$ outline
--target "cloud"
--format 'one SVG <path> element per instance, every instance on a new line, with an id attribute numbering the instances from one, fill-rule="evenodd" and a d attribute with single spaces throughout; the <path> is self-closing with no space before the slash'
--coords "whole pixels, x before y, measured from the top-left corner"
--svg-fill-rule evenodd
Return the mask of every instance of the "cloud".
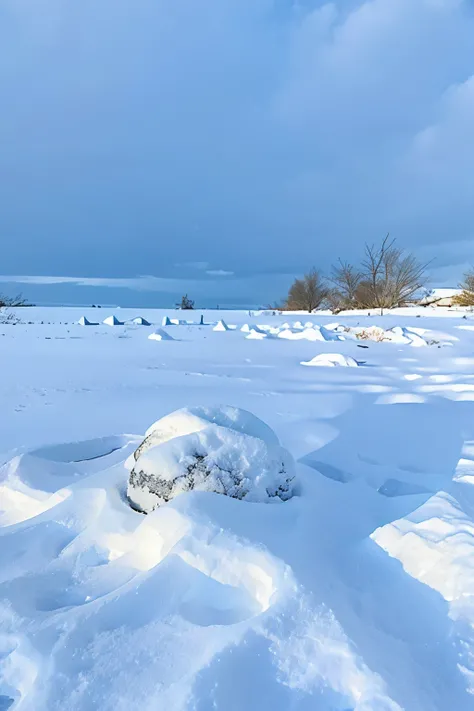
<path id="1" fill-rule="evenodd" d="M 233 272 L 220 269 L 216 269 L 214 270 L 208 270 L 207 269 L 206 274 L 213 276 L 231 276 L 235 273 Z"/>
<path id="2" fill-rule="evenodd" d="M 172 279 L 176 269 L 216 272 L 210 264 L 231 264 L 236 272 L 298 273 L 313 264 L 325 268 L 339 256 L 358 258 L 364 240 L 372 241 L 389 230 L 403 245 L 414 248 L 472 239 L 474 218 L 470 205 L 474 135 L 473 81 L 474 53 L 474 9 L 469 0 L 304 0 L 216 0 L 161 2 L 150 0 L 87 0 L 77 3 L 54 0 L 4 0 L 0 26 L 0 94 L 5 108 L 0 114 L 3 149 L 0 155 L 2 270 L 13 273 L 142 274 L 153 270 Z"/>
<path id="3" fill-rule="evenodd" d="M 0 283 L 40 287 L 48 286 L 69 285 L 85 288 L 122 289 L 137 292 L 161 293 L 175 296 L 185 293 L 197 298 L 203 303 L 213 303 L 234 301 L 250 304 L 266 304 L 285 294 L 293 278 L 291 274 L 270 275 L 266 274 L 256 274 L 246 277 L 235 277 L 226 279 L 224 288 L 220 274 L 216 279 L 161 278 L 147 275 L 128 278 L 58 276 L 0 275 Z"/>

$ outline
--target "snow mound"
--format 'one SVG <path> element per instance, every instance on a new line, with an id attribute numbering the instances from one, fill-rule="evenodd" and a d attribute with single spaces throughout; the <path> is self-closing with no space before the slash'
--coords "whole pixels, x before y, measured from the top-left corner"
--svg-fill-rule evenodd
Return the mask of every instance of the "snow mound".
<path id="1" fill-rule="evenodd" d="M 83 316 L 78 320 L 78 324 L 82 326 L 85 326 L 98 325 L 91 322 L 84 316 Z"/>
<path id="2" fill-rule="evenodd" d="M 110 326 L 124 325 L 123 322 L 119 321 L 115 315 L 112 315 L 108 317 L 103 321 L 103 324 Z"/>
<path id="3" fill-rule="evenodd" d="M 289 340 L 306 340 L 315 342 L 318 341 L 324 341 L 345 340 L 342 336 L 332 332 L 321 326 L 314 325 L 310 328 L 304 328 L 300 330 L 285 329 L 280 331 L 277 335 L 279 338 Z"/>
<path id="4" fill-rule="evenodd" d="M 175 438 L 197 432 L 207 428 L 211 423 L 237 432 L 261 439 L 270 445 L 279 445 L 279 440 L 271 428 L 264 422 L 248 411 L 231 406 L 219 405 L 221 406 L 207 407 L 198 406 L 179 409 L 159 419 L 149 427 L 145 434 L 145 438 L 126 465 L 131 469 L 137 459 L 150 448 Z"/>
<path id="5" fill-rule="evenodd" d="M 228 326 L 225 322 L 224 320 L 221 320 L 214 326 L 213 331 L 222 332 L 230 330 Z"/>
<path id="6" fill-rule="evenodd" d="M 474 527 L 472 519 L 458 500 L 444 491 L 440 491 L 409 515 L 375 530 L 371 537 L 389 556 L 398 560 L 408 574 L 420 582 L 438 592 L 446 600 L 453 626 L 452 643 L 457 653 L 459 670 L 465 675 L 468 691 L 474 695 L 474 657 L 469 648 L 474 645 L 474 607 L 467 602 L 472 598 L 474 587 Z"/>
<path id="7" fill-rule="evenodd" d="M 345 367 L 358 367 L 359 363 L 354 358 L 337 353 L 331 354 L 322 353 L 316 356 L 312 360 L 300 362 L 302 365 L 309 366 L 336 367 L 340 366 Z"/>
<path id="8" fill-rule="evenodd" d="M 400 326 L 396 326 L 390 329 L 386 330 L 381 327 L 376 325 L 365 327 L 358 326 L 354 327 L 344 327 L 344 333 L 347 338 L 353 338 L 357 340 L 370 340 L 376 342 L 389 342 L 397 344 L 409 345 L 415 347 L 420 347 L 427 346 L 428 342 L 417 332 L 420 329 L 412 329 Z"/>
<path id="9" fill-rule="evenodd" d="M 255 340 L 260 340 L 264 339 L 268 337 L 268 333 L 265 332 L 260 330 L 255 330 L 253 327 L 246 336 L 246 339 Z"/>
<path id="10" fill-rule="evenodd" d="M 157 329 L 157 330 L 150 334 L 148 337 L 149 340 L 162 341 L 171 341 L 175 340 L 172 336 L 162 329 Z"/>
<path id="11" fill-rule="evenodd" d="M 142 317 L 136 317 L 130 321 L 132 322 L 130 323 L 137 325 L 149 326 L 152 324 Z"/>
<path id="12" fill-rule="evenodd" d="M 277 500 L 285 501 L 293 497 L 294 477 L 294 463 L 288 452 L 278 445 L 271 445 L 259 438 L 247 435 L 230 428 L 209 423 L 205 429 L 174 438 L 152 447 L 141 453 L 130 473 L 127 494 L 133 507 L 144 513 L 149 513 L 162 504 L 185 492 L 196 490 L 212 492 L 243 500 L 262 503 Z"/>
<path id="13" fill-rule="evenodd" d="M 247 323 L 241 327 L 240 331 L 245 333 L 249 333 L 253 331 L 261 333 L 265 333 L 263 329 L 256 325 L 252 325 Z"/>

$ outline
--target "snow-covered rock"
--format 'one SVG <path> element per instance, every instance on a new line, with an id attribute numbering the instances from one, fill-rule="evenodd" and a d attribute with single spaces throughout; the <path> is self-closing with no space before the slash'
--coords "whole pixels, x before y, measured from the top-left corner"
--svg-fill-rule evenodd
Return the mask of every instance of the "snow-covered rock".
<path id="1" fill-rule="evenodd" d="M 133 507 L 147 514 L 182 493 L 193 490 L 209 491 L 252 502 L 268 502 L 274 500 L 286 500 L 292 497 L 294 488 L 294 463 L 290 454 L 279 445 L 272 430 L 248 412 L 226 407 L 207 411 L 209 419 L 214 416 L 214 422 L 207 420 L 192 412 L 185 410 L 176 412 L 152 426 L 159 428 L 152 431 L 135 453 L 135 460 L 129 476 L 127 495 Z M 242 432 L 243 427 L 248 430 L 261 432 L 265 439 Z M 215 422 L 227 422 L 232 426 L 223 426 Z M 204 407 L 201 414 L 207 413 Z"/>
<path id="2" fill-rule="evenodd" d="M 83 316 L 78 320 L 78 324 L 82 326 L 98 325 L 92 323 L 84 316 Z"/>
<path id="3" fill-rule="evenodd" d="M 127 461 L 127 465 L 130 470 L 135 461 L 146 451 L 152 447 L 177 437 L 200 431 L 213 424 L 261 439 L 270 445 L 279 445 L 279 440 L 271 428 L 264 422 L 248 411 L 231 406 L 220 405 L 211 407 L 196 406 L 177 410 L 161 418 L 152 424 L 145 433 L 145 438 L 136 450 L 132 458 Z"/>
<path id="4" fill-rule="evenodd" d="M 228 326 L 224 320 L 221 320 L 214 326 L 213 331 L 222 332 L 230 330 Z"/>
<path id="5" fill-rule="evenodd" d="M 268 337 L 268 334 L 265 332 L 260 330 L 256 330 L 252 328 L 246 336 L 247 339 L 254 340 L 260 340 L 264 339 Z"/>
<path id="6" fill-rule="evenodd" d="M 172 325 L 172 322 L 170 318 L 167 315 L 163 317 L 162 322 L 162 326 L 168 326 Z"/>
<path id="7" fill-rule="evenodd" d="M 309 366 L 336 367 L 340 366 L 345 367 L 358 367 L 359 363 L 354 358 L 337 353 L 331 354 L 322 353 L 316 356 L 312 360 L 300 362 L 302 365 Z"/>
<path id="8" fill-rule="evenodd" d="M 123 322 L 119 321 L 115 315 L 112 315 L 103 320 L 103 324 L 110 326 L 114 326 L 123 325 Z"/>
<path id="9" fill-rule="evenodd" d="M 136 317 L 133 319 L 131 321 L 132 324 L 137 325 L 150 326 L 151 324 L 145 318 L 138 316 L 140 317 Z"/>
<path id="10" fill-rule="evenodd" d="M 172 336 L 162 329 L 157 329 L 157 330 L 150 334 L 148 337 L 149 340 L 162 341 L 171 341 L 175 340 Z"/>
<path id="11" fill-rule="evenodd" d="M 265 331 L 259 327 L 259 326 L 246 323 L 241 327 L 240 331 L 246 333 L 250 333 L 252 330 L 256 332 L 265 333 Z"/>

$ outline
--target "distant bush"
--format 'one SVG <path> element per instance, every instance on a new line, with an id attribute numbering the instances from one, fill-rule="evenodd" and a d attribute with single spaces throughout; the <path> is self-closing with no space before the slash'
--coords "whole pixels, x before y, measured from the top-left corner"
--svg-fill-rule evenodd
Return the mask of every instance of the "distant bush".
<path id="1" fill-rule="evenodd" d="M 193 310 L 194 308 L 194 304 L 195 304 L 194 300 L 190 299 L 187 294 L 183 296 L 182 297 L 181 301 L 177 306 L 178 308 L 182 310 Z"/>
<path id="2" fill-rule="evenodd" d="M 454 305 L 468 307 L 474 306 L 474 269 L 471 269 L 465 273 L 463 277 L 463 281 L 459 284 L 459 288 L 463 291 L 458 295 L 454 297 L 453 301 Z"/>
<path id="3" fill-rule="evenodd" d="M 305 274 L 303 278 L 299 279 L 295 279 L 289 290 L 285 305 L 285 309 L 293 311 L 306 311 L 311 312 L 318 308 L 324 301 L 328 293 L 328 290 L 323 279 L 317 270 L 313 268 L 309 273 Z"/>

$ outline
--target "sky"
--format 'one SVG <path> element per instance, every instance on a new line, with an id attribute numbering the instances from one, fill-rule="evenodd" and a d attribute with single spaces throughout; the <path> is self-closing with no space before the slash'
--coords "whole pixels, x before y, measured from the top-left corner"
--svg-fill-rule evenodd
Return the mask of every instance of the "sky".
<path id="1" fill-rule="evenodd" d="M 326 272 L 339 257 L 359 260 L 365 242 L 376 242 L 388 232 L 403 246 L 429 262 L 433 286 L 455 286 L 474 258 L 474 1 L 466 0 L 160 0 L 3 0 L 0 6 L 0 291 L 24 294 L 37 303 L 110 303 L 167 306 L 186 292 L 202 305 L 262 305 L 282 299 L 292 278 L 314 266 Z"/>

